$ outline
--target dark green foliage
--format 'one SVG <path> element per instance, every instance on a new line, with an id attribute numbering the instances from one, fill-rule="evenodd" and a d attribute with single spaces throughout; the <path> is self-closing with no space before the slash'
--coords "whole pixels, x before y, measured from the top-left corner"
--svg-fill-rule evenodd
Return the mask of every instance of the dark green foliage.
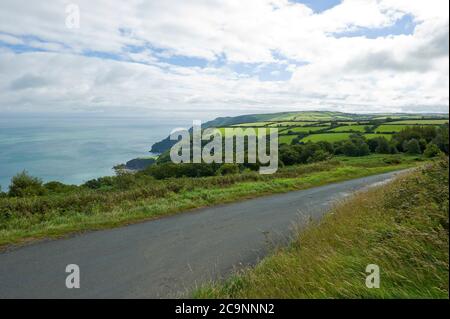
<path id="1" fill-rule="evenodd" d="M 437 145 L 432 142 L 430 142 L 426 147 L 424 151 L 424 156 L 428 158 L 430 158 L 438 156 L 441 152 L 441 151 Z"/>
<path id="2" fill-rule="evenodd" d="M 364 131 L 367 133 L 372 132 L 373 128 L 372 126 L 364 126 Z"/>
<path id="3" fill-rule="evenodd" d="M 332 151 L 330 152 L 333 148 L 331 144 L 326 142 L 314 143 L 310 142 L 306 144 L 291 145 L 291 146 L 284 145 L 280 147 L 279 152 L 279 157 L 280 161 L 283 165 L 287 165 L 302 164 L 311 163 L 321 161 L 328 159 L 332 157 Z"/>
<path id="4" fill-rule="evenodd" d="M 364 139 L 359 135 L 355 134 L 350 137 L 350 139 L 341 143 L 336 143 L 336 152 L 339 154 L 343 154 L 347 156 L 354 156 L 352 157 L 360 156 L 364 156 L 370 154 L 370 150 L 369 146 Z"/>
<path id="5" fill-rule="evenodd" d="M 158 165 L 154 165 L 149 167 L 143 171 L 146 174 L 152 176 L 157 179 L 175 178 L 182 177 L 199 177 L 212 176 L 216 175 L 216 172 L 220 165 L 215 163 L 210 164 L 202 163 L 183 163 L 179 164 L 171 163 L 163 163 Z"/>
<path id="6" fill-rule="evenodd" d="M 52 182 L 45 183 L 44 186 L 49 193 L 68 193 L 77 189 L 78 187 L 74 185 L 67 185 L 63 183 L 56 181 L 50 181 Z"/>
<path id="7" fill-rule="evenodd" d="M 403 160 L 399 157 L 392 157 L 390 158 L 384 158 L 383 161 L 387 164 L 391 164 L 389 165 L 395 164 L 393 165 L 398 164 L 400 164 L 402 161 Z"/>
<path id="8" fill-rule="evenodd" d="M 433 143 L 437 145 L 441 151 L 448 155 L 449 153 L 449 128 L 448 124 L 439 127 L 436 131 L 436 135 L 433 140 Z"/>
<path id="9" fill-rule="evenodd" d="M 434 139 L 435 139 L 438 133 L 438 129 L 434 126 L 409 126 L 401 131 L 396 133 L 393 138 L 393 141 L 399 151 L 408 152 L 405 148 L 410 140 L 415 139 L 418 143 L 420 148 L 419 140 L 424 140 L 421 142 L 425 145 Z"/>
<path id="10" fill-rule="evenodd" d="M 377 143 L 375 150 L 376 153 L 385 154 L 389 154 L 390 152 L 390 147 L 389 143 L 387 139 L 383 137 L 380 137 L 375 139 Z"/>
<path id="11" fill-rule="evenodd" d="M 8 196 L 8 194 L 2 191 L 1 185 L 0 187 L 0 198 L 4 198 Z"/>
<path id="12" fill-rule="evenodd" d="M 90 180 L 86 182 L 83 186 L 84 186 L 91 189 L 109 189 L 113 187 L 114 185 L 114 177 L 108 176 L 104 176 L 106 177 L 102 177 L 95 179 Z"/>
<path id="13" fill-rule="evenodd" d="M 224 175 L 237 174 L 240 172 L 240 168 L 239 165 L 230 163 L 226 163 L 222 165 L 221 165 L 217 171 L 217 175 Z"/>
<path id="14" fill-rule="evenodd" d="M 421 154 L 421 148 L 418 140 L 414 138 L 412 139 L 404 142 L 403 147 L 404 151 L 408 153 L 409 154 Z"/>
<path id="15" fill-rule="evenodd" d="M 30 176 L 25 170 L 12 178 L 11 183 L 9 187 L 9 196 L 14 197 L 37 196 L 44 195 L 46 192 L 46 190 L 41 179 L 34 177 Z"/>

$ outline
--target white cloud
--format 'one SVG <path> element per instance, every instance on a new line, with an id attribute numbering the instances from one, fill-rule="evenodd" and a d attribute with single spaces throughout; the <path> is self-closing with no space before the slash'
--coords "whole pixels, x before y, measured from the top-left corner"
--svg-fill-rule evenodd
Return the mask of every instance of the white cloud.
<path id="1" fill-rule="evenodd" d="M 445 111 L 448 105 L 448 1 L 348 0 L 318 15 L 304 5 L 283 0 L 265 0 L 127 1 L 72 1 L 80 6 L 80 29 L 67 29 L 64 25 L 66 0 L 32 2 L 16 0 L 3 0 L 0 5 L 0 110 L 64 111 L 73 109 L 140 108 L 151 110 L 215 110 L 230 109 L 245 113 L 255 110 L 274 111 L 292 109 L 328 108 L 354 112 L 426 110 Z M 406 14 L 411 15 L 417 25 L 413 34 L 390 35 L 376 38 L 358 37 L 334 37 L 335 32 L 391 27 Z M 261 81 L 258 76 L 270 62 L 293 73 L 291 79 L 284 81 Z M 173 65 L 177 56 L 206 59 L 206 67 Z M 233 65 L 248 64 L 254 71 L 241 73 Z M 280 68 L 267 71 L 268 76 L 280 76 Z"/>

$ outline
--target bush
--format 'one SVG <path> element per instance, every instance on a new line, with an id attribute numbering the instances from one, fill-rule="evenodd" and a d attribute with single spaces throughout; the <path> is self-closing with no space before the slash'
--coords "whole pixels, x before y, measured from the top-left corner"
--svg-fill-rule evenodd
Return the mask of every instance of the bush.
<path id="1" fill-rule="evenodd" d="M 331 154 L 321 149 L 316 151 L 315 151 L 313 155 L 308 159 L 308 163 L 311 163 L 323 161 L 330 159 L 332 156 Z"/>
<path id="2" fill-rule="evenodd" d="M 67 185 L 63 183 L 56 181 L 50 181 L 52 182 L 45 183 L 44 186 L 49 193 L 56 193 L 54 194 L 61 193 L 67 193 L 78 190 L 78 186 L 74 185 Z"/>
<path id="3" fill-rule="evenodd" d="M 219 169 L 217 171 L 217 175 L 224 175 L 237 174 L 240 172 L 239 165 L 236 164 L 226 163 L 222 165 L 221 165 Z"/>
<path id="4" fill-rule="evenodd" d="M 377 153 L 384 154 L 391 154 L 390 147 L 388 140 L 384 137 L 379 137 L 377 138 L 376 139 L 377 145 L 375 149 L 376 154 Z"/>
<path id="5" fill-rule="evenodd" d="M 430 158 L 438 156 L 440 153 L 441 155 L 441 151 L 437 145 L 431 142 L 430 142 L 426 147 L 424 151 L 424 156 L 428 158 Z"/>
<path id="6" fill-rule="evenodd" d="M 171 162 L 169 163 L 164 163 L 156 165 L 153 165 L 142 171 L 144 174 L 152 176 L 157 179 L 175 178 L 184 177 L 201 177 L 212 176 L 216 175 L 216 172 L 219 167 L 219 164 L 213 163 L 209 164 L 201 163 L 188 163 L 176 164 Z"/>
<path id="7" fill-rule="evenodd" d="M 383 158 L 383 162 L 385 162 L 387 164 L 398 164 L 402 163 L 402 159 L 399 157 L 392 157 L 390 158 Z"/>
<path id="8" fill-rule="evenodd" d="M 405 141 L 403 145 L 403 149 L 409 154 L 421 154 L 421 150 L 419 142 L 417 139 L 414 138 L 408 141 Z"/>
<path id="9" fill-rule="evenodd" d="M 84 186 L 91 189 L 99 189 L 104 188 L 108 189 L 113 187 L 115 183 L 114 182 L 114 177 L 108 176 L 104 176 L 106 177 L 102 177 L 95 179 L 93 179 L 88 181 L 84 184 L 82 185 Z"/>
<path id="10" fill-rule="evenodd" d="M 43 185 L 42 180 L 38 178 L 30 176 L 25 170 L 12 178 L 11 183 L 9 187 L 9 196 L 13 197 L 36 196 L 40 196 L 46 194 L 46 189 Z"/>
<path id="11" fill-rule="evenodd" d="M 369 146 L 364 140 L 357 138 L 344 142 L 341 148 L 341 151 L 344 155 L 349 156 L 364 156 L 370 154 L 370 151 Z"/>
<path id="12" fill-rule="evenodd" d="M 7 197 L 7 193 L 3 192 L 2 193 L 2 189 L 0 185 L 0 198 L 4 198 Z"/>

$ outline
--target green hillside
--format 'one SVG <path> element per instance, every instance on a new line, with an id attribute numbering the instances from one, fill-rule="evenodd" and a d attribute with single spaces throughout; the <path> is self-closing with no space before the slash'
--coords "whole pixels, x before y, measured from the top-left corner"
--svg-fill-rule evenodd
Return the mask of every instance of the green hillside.
<path id="1" fill-rule="evenodd" d="M 438 126 L 448 124 L 448 114 L 404 114 L 400 113 L 382 114 L 356 114 L 326 111 L 304 111 L 300 112 L 287 112 L 267 114 L 259 114 L 245 115 L 233 117 L 220 117 L 203 124 L 203 128 L 215 127 L 222 129 L 228 127 L 269 127 L 278 128 L 280 137 L 279 141 L 283 144 L 325 141 L 331 142 L 346 139 L 353 133 L 359 133 L 371 138 L 377 137 L 376 133 L 389 138 L 389 135 L 400 131 L 408 126 L 433 125 Z M 176 143 L 167 138 L 151 146 L 151 152 L 158 153 L 163 153 Z"/>

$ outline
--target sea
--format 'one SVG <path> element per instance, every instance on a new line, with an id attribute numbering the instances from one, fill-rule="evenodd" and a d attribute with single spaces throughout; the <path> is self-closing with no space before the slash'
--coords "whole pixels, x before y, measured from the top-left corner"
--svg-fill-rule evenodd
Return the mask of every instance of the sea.
<path id="1" fill-rule="evenodd" d="M 173 118 L 154 118 L 150 116 L 117 116 L 111 117 L 100 115 L 61 115 L 55 116 L 16 114 L 0 114 L 0 184 L 2 191 L 7 191 L 12 177 L 16 174 L 25 170 L 31 175 L 41 178 L 44 182 L 53 181 L 58 181 L 69 184 L 81 184 L 91 179 L 103 176 L 114 175 L 113 166 L 135 158 L 156 155 L 149 152 L 152 144 L 168 136 L 173 129 L 179 127 L 188 127 L 193 124 L 189 120 Z"/>

